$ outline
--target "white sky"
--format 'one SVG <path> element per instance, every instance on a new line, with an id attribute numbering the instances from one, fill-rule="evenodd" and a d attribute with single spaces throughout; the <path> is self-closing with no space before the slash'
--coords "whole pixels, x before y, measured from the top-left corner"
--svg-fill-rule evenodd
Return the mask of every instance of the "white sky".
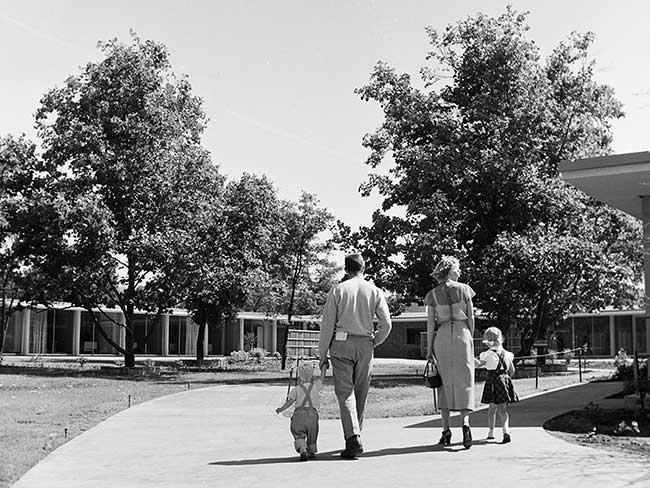
<path id="1" fill-rule="evenodd" d="M 0 0 L 0 135 L 25 133 L 33 139 L 33 116 L 41 96 L 91 60 L 98 59 L 97 41 L 117 37 L 128 43 L 131 27 L 144 39 L 158 40 L 168 46 L 174 71 L 188 74 L 195 94 L 204 99 L 204 108 L 210 120 L 202 142 L 227 176 L 238 177 L 243 171 L 268 174 L 285 198 L 297 198 L 301 189 L 317 194 L 325 207 L 351 226 L 367 225 L 379 199 L 361 197 L 357 190 L 370 169 L 363 164 L 368 153 L 361 146 L 362 136 L 382 123 L 378 106 L 361 101 L 352 91 L 366 82 L 375 63 L 381 59 L 416 78 L 428 48 L 424 27 L 429 24 L 439 29 L 476 11 L 499 14 L 508 2 L 520 10 L 529 10 L 530 35 L 546 54 L 573 31 L 593 30 L 597 36 L 593 52 L 598 61 L 600 81 L 611 84 L 625 106 L 626 118 L 614 125 L 614 151 L 618 153 L 649 150 L 647 132 L 650 125 L 650 44 L 647 33 L 650 17 L 650 1 L 516 1 L 479 0 L 451 2 L 447 0 L 319 1 L 260 0 L 256 1 L 80 0 Z"/>

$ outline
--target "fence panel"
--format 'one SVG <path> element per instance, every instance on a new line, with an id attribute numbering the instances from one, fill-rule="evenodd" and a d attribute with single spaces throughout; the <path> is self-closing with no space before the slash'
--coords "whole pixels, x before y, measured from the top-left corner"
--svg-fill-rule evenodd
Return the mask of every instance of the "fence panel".
<path id="1" fill-rule="evenodd" d="M 320 333 L 319 331 L 305 330 L 291 329 L 288 331 L 287 346 L 287 357 L 302 358 L 314 358 L 318 356 L 318 348 Z"/>

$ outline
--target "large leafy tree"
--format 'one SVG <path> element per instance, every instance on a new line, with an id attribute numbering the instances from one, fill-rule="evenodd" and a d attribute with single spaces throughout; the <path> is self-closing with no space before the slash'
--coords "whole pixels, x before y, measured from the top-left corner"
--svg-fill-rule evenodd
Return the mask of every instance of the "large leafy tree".
<path id="1" fill-rule="evenodd" d="M 138 340 L 145 343 L 160 324 L 161 315 L 184 298 L 176 279 L 196 241 L 194 217 L 203 213 L 206 199 L 220 192 L 221 180 L 216 176 L 207 153 L 199 144 L 205 121 L 200 100 L 192 94 L 189 80 L 173 75 L 165 46 L 151 41 L 143 41 L 134 35 L 130 45 L 112 41 L 98 44 L 105 56 L 100 62 L 87 64 L 78 75 L 69 77 L 61 87 L 53 89 L 44 96 L 36 116 L 37 126 L 44 148 L 42 170 L 47 176 L 50 199 L 39 211 L 54 215 L 46 224 L 50 237 L 48 246 L 39 249 L 32 265 L 49 278 L 44 283 L 48 289 L 56 289 L 59 297 L 91 312 L 99 331 L 106 341 L 124 355 L 126 366 L 133 366 L 138 347 L 134 319 L 135 310 L 147 311 L 150 325 L 147 336 Z M 103 316 L 125 330 L 125 343 L 120 344 L 107 334 L 99 318 Z M 121 308 L 124 320 L 116 320 L 102 311 L 106 305 Z"/>
<path id="2" fill-rule="evenodd" d="M 250 294 L 265 280 L 264 273 L 265 262 L 275 251 L 281 238 L 283 229 L 279 227 L 281 206 L 274 187 L 266 177 L 244 174 L 239 180 L 229 182 L 220 198 L 209 207 L 201 220 L 196 237 L 197 241 L 180 280 L 186 283 L 187 296 L 184 302 L 186 308 L 192 311 L 195 321 L 200 325 L 197 340 L 197 361 L 203 361 L 203 340 L 205 327 L 218 327 L 244 307 Z"/>
<path id="3" fill-rule="evenodd" d="M 315 195 L 303 192 L 297 202 L 287 201 L 281 202 L 278 217 L 274 228 L 275 238 L 265 257 L 263 265 L 256 270 L 256 279 L 252 281 L 247 298 L 247 304 L 250 309 L 264 311 L 271 314 L 281 314 L 287 316 L 284 339 L 280 349 L 283 355 L 282 368 L 286 363 L 286 342 L 289 330 L 293 325 L 293 317 L 297 314 L 318 314 L 322 308 L 327 293 L 340 269 L 326 257 L 333 248 L 333 242 L 324 235 L 331 230 L 335 219 L 327 210 L 321 207 Z"/>
<path id="4" fill-rule="evenodd" d="M 34 175 L 37 159 L 34 145 L 23 137 L 17 138 L 7 136 L 0 139 L 0 358 L 4 350 L 6 334 L 11 315 L 32 298 L 29 283 L 31 274 L 25 266 L 26 257 L 23 253 L 25 247 L 20 244 L 24 240 L 23 229 L 23 219 L 30 200 L 36 192 Z"/>
<path id="5" fill-rule="evenodd" d="M 412 85 L 410 75 L 400 74 L 384 63 L 377 64 L 368 84 L 358 90 L 362 99 L 379 102 L 385 116 L 381 127 L 363 139 L 370 152 L 367 164 L 374 168 L 388 164 L 388 169 L 371 175 L 361 188 L 364 195 L 376 190 L 383 198 L 382 208 L 375 212 L 372 225 L 354 232 L 341 225 L 341 241 L 363 250 L 369 264 L 368 271 L 379 285 L 397 292 L 404 304 L 420 300 L 433 283 L 430 270 L 442 254 L 454 254 L 461 258 L 477 293 L 477 306 L 506 331 L 514 323 L 525 329 L 524 351 L 568 310 L 632 302 L 637 296 L 635 284 L 640 278 L 640 227 L 636 221 L 596 202 L 558 180 L 558 163 L 563 160 L 606 154 L 610 151 L 612 120 L 624 115 L 611 87 L 596 82 L 594 64 L 589 52 L 593 34 L 573 34 L 543 61 L 535 43 L 527 37 L 526 15 L 509 8 L 496 18 L 480 14 L 448 26 L 441 34 L 429 27 L 430 51 L 422 72 L 423 89 Z"/>

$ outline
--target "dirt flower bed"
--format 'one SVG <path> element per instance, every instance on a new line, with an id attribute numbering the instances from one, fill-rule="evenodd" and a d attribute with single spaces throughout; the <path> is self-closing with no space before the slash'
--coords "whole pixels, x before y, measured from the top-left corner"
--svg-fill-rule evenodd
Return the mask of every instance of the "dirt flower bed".
<path id="1" fill-rule="evenodd" d="M 591 405 L 582 410 L 574 410 L 553 418 L 544 423 L 544 427 L 549 433 L 566 441 L 580 445 L 626 453 L 645 457 L 650 459 L 650 412 L 636 412 L 620 409 L 602 409 L 596 405 Z"/>

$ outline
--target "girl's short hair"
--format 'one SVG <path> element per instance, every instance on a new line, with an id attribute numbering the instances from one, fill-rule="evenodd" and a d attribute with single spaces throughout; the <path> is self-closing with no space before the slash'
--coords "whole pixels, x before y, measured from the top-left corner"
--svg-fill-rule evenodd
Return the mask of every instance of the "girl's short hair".
<path id="1" fill-rule="evenodd" d="M 297 375 L 300 380 L 304 383 L 308 383 L 312 381 L 312 377 L 314 372 L 314 362 L 310 361 L 305 361 L 299 363 L 297 370 Z"/>
<path id="2" fill-rule="evenodd" d="M 502 333 L 500 329 L 496 327 L 490 327 L 486 329 L 483 336 L 484 338 L 482 342 L 486 345 L 492 347 L 497 345 L 501 345 L 503 342 L 503 337 Z"/>
<path id="3" fill-rule="evenodd" d="M 434 278 L 439 281 L 443 281 L 453 269 L 460 269 L 460 263 L 458 259 L 452 256 L 443 256 L 440 260 L 436 265 L 432 273 Z"/>

